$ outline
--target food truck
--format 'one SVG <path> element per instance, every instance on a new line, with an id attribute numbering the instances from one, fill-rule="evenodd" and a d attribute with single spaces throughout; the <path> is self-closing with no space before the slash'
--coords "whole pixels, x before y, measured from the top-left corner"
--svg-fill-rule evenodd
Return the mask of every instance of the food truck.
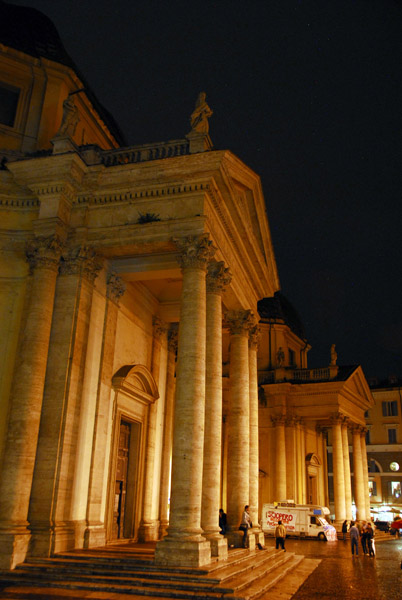
<path id="1" fill-rule="evenodd" d="M 287 530 L 287 536 L 316 538 L 323 541 L 332 541 L 337 540 L 337 534 L 335 528 L 327 522 L 325 515 L 330 514 L 329 508 L 325 507 L 310 505 L 299 505 L 289 502 L 280 502 L 271 504 L 264 504 L 262 508 L 262 528 L 265 534 L 270 535 L 274 535 L 275 529 L 280 519 Z"/>

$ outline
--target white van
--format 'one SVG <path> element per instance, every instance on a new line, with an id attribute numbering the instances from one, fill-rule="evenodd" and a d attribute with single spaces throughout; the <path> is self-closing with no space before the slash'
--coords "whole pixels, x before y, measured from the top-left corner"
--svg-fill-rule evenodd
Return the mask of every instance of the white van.
<path id="1" fill-rule="evenodd" d="M 330 512 L 328 508 L 324 507 L 309 505 L 298 505 L 287 502 L 281 502 L 272 504 L 264 504 L 262 508 L 262 528 L 264 532 L 269 535 L 274 535 L 275 529 L 280 519 L 287 530 L 287 536 L 306 537 L 316 538 L 323 541 L 332 541 L 337 540 L 337 534 L 335 528 L 327 522 L 325 518 Z"/>

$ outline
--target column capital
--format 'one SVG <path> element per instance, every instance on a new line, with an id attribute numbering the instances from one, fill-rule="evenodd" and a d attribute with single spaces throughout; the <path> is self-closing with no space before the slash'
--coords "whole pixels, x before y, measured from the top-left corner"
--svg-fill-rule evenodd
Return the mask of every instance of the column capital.
<path id="1" fill-rule="evenodd" d="M 335 413 L 330 417 L 330 421 L 333 426 L 338 424 L 342 425 L 344 421 L 344 416 L 343 414 L 338 412 L 339 413 Z"/>
<path id="2" fill-rule="evenodd" d="M 107 280 L 107 297 L 111 300 L 118 304 L 121 297 L 124 293 L 126 288 L 124 281 L 113 271 L 109 276 Z"/>
<path id="3" fill-rule="evenodd" d="M 366 433 L 366 428 L 359 424 L 354 424 L 351 426 L 351 430 L 353 434 L 361 435 Z"/>
<path id="4" fill-rule="evenodd" d="M 250 328 L 249 333 L 249 348 L 253 350 L 258 350 L 261 332 L 259 327 L 258 324 L 257 324 Z"/>
<path id="5" fill-rule="evenodd" d="M 271 420 L 274 426 L 281 425 L 285 425 L 287 421 L 287 416 L 285 415 L 271 415 Z"/>
<path id="6" fill-rule="evenodd" d="M 182 269 L 201 269 L 206 270 L 208 262 L 213 256 L 216 250 L 209 238 L 209 234 L 204 234 L 197 236 L 189 236 L 182 238 L 171 238 L 181 252 L 177 259 Z"/>
<path id="7" fill-rule="evenodd" d="M 320 425 L 316 425 L 316 429 L 317 433 L 323 435 L 328 431 L 328 427 L 327 427 Z"/>
<path id="8" fill-rule="evenodd" d="M 168 333 L 168 351 L 173 353 L 175 354 L 177 353 L 178 341 L 178 332 L 177 328 L 171 328 Z"/>
<path id="9" fill-rule="evenodd" d="M 62 250 L 62 242 L 58 236 L 47 236 L 49 237 L 40 236 L 28 242 L 26 249 L 26 256 L 32 274 L 34 269 L 41 268 L 53 270 L 57 270 L 59 263 Z"/>
<path id="10" fill-rule="evenodd" d="M 92 283 L 94 282 L 103 265 L 103 259 L 96 252 L 93 248 L 84 245 L 70 249 L 62 256 L 60 266 L 60 274 L 65 275 L 82 275 Z"/>
<path id="11" fill-rule="evenodd" d="M 254 327 L 255 323 L 255 316 L 251 310 L 231 310 L 226 312 L 224 319 L 224 323 L 229 329 L 231 335 L 238 335 L 249 336 L 249 330 Z"/>
<path id="12" fill-rule="evenodd" d="M 167 325 L 165 321 L 158 317 L 154 315 L 152 319 L 153 327 L 153 337 L 159 340 L 161 339 L 163 335 L 167 332 Z"/>
<path id="13" fill-rule="evenodd" d="M 207 283 L 207 292 L 221 294 L 225 287 L 229 285 L 232 279 L 232 275 L 228 267 L 225 267 L 225 263 L 222 261 L 217 261 L 213 260 L 208 263 L 207 270 L 206 285 Z"/>

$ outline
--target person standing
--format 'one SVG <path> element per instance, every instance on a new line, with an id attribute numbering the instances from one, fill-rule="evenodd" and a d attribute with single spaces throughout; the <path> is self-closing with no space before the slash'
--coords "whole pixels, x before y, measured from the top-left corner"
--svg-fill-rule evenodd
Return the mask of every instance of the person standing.
<path id="1" fill-rule="evenodd" d="M 219 511 L 219 520 L 220 534 L 224 535 L 225 533 L 226 535 L 227 523 L 227 516 L 225 512 L 224 512 L 222 508 L 220 508 Z"/>
<path id="2" fill-rule="evenodd" d="M 356 550 L 356 555 L 357 557 L 359 553 L 358 550 L 359 534 L 359 530 L 358 528 L 352 520 L 351 525 L 351 527 L 349 533 L 350 533 L 351 547 L 351 551 L 353 556 L 354 554 L 354 550 Z"/>
<path id="3" fill-rule="evenodd" d="M 347 520 L 345 520 L 342 525 L 343 542 L 344 541 L 346 541 L 346 536 L 348 528 L 348 524 Z"/>
<path id="4" fill-rule="evenodd" d="M 361 538 L 361 543 L 363 550 L 364 555 L 368 554 L 367 539 L 367 525 L 366 521 L 362 521 L 362 527 L 360 532 Z"/>
<path id="5" fill-rule="evenodd" d="M 375 557 L 375 552 L 374 535 L 374 531 L 370 522 L 367 525 L 366 532 L 367 542 L 369 554 L 370 558 L 371 556 Z"/>
<path id="6" fill-rule="evenodd" d="M 249 511 L 249 505 L 246 505 L 243 513 L 241 523 L 238 529 L 244 531 L 242 543 L 242 547 L 245 548 L 247 547 L 247 535 L 248 529 L 252 527 L 251 516 L 250 518 Z"/>
<path id="7" fill-rule="evenodd" d="M 279 520 L 277 526 L 275 530 L 276 545 L 276 549 L 278 549 L 280 545 L 282 549 L 286 552 L 285 546 L 286 530 L 286 529 L 282 523 L 283 522 Z"/>

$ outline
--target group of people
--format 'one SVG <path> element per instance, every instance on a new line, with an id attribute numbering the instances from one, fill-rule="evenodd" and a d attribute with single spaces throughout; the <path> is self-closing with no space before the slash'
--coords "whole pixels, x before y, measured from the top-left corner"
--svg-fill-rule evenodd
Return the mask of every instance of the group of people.
<path id="1" fill-rule="evenodd" d="M 351 543 L 351 549 L 352 555 L 356 554 L 357 557 L 359 553 L 359 538 L 361 543 L 364 555 L 375 556 L 374 530 L 370 521 L 366 522 L 367 521 L 351 521 L 349 531 Z M 346 540 L 346 534 L 348 530 L 348 521 L 345 520 L 342 526 L 343 540 Z"/>

